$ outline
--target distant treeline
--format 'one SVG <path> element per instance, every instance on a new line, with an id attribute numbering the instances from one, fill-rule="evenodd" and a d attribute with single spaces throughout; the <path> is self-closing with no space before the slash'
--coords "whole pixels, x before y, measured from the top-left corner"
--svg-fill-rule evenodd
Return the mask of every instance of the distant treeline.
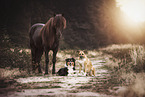
<path id="1" fill-rule="evenodd" d="M 3 40 L 6 35 L 9 39 L 10 43 L 11 43 L 15 46 L 25 47 L 29 47 L 29 41 L 28 32 L 30 27 L 35 23 L 46 23 L 49 18 L 53 16 L 53 14 L 58 13 L 63 13 L 67 21 L 67 27 L 65 31 L 64 29 L 63 37 L 60 44 L 60 49 L 95 49 L 99 47 L 108 45 L 114 43 L 145 43 L 144 36 L 145 30 L 144 26 L 145 24 L 139 25 L 135 25 L 127 20 L 126 16 L 122 13 L 118 7 L 116 7 L 116 3 L 115 0 L 5 0 L 1 0 L 0 3 L 0 15 L 1 13 L 0 19 L 0 23 L 1 31 L 0 29 L 1 37 L 1 41 Z"/>

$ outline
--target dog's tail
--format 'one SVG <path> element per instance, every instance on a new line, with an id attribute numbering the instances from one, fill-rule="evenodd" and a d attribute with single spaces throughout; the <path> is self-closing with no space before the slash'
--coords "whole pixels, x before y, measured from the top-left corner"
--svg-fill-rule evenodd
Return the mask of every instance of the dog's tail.
<path id="1" fill-rule="evenodd" d="M 56 74 L 58 77 L 60 75 L 61 71 L 60 69 Z"/>
<path id="2" fill-rule="evenodd" d="M 95 69 L 96 68 L 92 67 L 92 73 L 95 77 Z"/>

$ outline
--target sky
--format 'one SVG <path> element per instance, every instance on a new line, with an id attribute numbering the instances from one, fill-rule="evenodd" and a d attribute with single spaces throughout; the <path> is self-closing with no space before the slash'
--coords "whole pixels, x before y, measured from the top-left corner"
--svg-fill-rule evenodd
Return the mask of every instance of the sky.
<path id="1" fill-rule="evenodd" d="M 132 21 L 137 22 L 145 22 L 145 0 L 116 0 L 117 2 L 117 6 L 120 7 L 120 8 Z"/>

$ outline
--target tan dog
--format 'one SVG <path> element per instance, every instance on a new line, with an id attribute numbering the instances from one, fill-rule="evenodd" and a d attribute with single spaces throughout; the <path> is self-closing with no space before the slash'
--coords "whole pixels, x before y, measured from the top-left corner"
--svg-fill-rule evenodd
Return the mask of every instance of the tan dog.
<path id="1" fill-rule="evenodd" d="M 79 70 L 79 72 L 80 74 L 83 66 L 84 75 L 86 76 L 88 73 L 91 77 L 92 75 L 95 76 L 95 69 L 92 64 L 92 63 L 87 57 L 84 52 L 85 51 L 78 51 L 79 55 L 79 59 L 78 62 L 80 64 L 79 67 L 80 65 Z"/>

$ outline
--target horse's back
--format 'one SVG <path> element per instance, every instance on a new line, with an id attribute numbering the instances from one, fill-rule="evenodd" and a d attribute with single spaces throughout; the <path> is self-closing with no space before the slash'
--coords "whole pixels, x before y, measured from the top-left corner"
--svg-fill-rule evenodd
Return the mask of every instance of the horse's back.
<path id="1" fill-rule="evenodd" d="M 32 35 L 35 33 L 37 33 L 35 31 L 39 32 L 37 31 L 40 31 L 43 26 L 45 26 L 45 24 L 39 23 L 32 25 L 30 29 L 29 34 Z"/>
<path id="2" fill-rule="evenodd" d="M 34 27 L 42 27 L 46 24 L 41 23 L 37 23 L 33 25 L 32 24 L 31 29 Z"/>
<path id="3" fill-rule="evenodd" d="M 34 46 L 36 47 L 41 45 L 41 40 L 42 42 L 41 37 L 41 36 L 40 32 L 43 26 L 45 26 L 45 24 L 39 23 L 32 25 L 32 27 L 30 29 L 29 33 L 30 41 L 30 45 L 31 47 Z"/>

